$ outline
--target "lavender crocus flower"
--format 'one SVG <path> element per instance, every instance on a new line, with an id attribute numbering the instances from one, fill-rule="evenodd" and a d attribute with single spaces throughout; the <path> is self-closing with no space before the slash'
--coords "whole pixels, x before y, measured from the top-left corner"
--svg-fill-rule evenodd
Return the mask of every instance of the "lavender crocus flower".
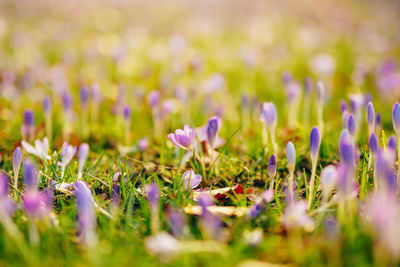
<path id="1" fill-rule="evenodd" d="M 31 162 L 30 160 L 25 160 L 24 165 L 24 176 L 25 190 L 36 190 L 38 186 L 38 179 L 35 168 Z"/>
<path id="2" fill-rule="evenodd" d="M 23 203 L 24 209 L 28 216 L 32 219 L 40 219 L 44 217 L 50 213 L 51 209 L 47 196 L 42 192 L 37 191 L 39 190 L 33 189 L 28 189 L 24 194 L 22 198 L 23 199 Z"/>
<path id="3" fill-rule="evenodd" d="M 160 95 L 159 91 L 155 90 L 154 90 L 150 92 L 149 93 L 147 97 L 147 101 L 149 105 L 152 109 L 156 107 L 160 102 Z"/>
<path id="4" fill-rule="evenodd" d="M 397 146 L 396 140 L 395 136 L 392 135 L 388 140 L 387 143 L 387 147 L 388 151 L 390 151 L 393 155 L 394 159 L 395 158 Z"/>
<path id="5" fill-rule="evenodd" d="M 337 181 L 337 171 L 335 166 L 333 165 L 329 165 L 322 170 L 320 177 L 322 189 L 322 193 L 324 201 L 326 202 L 328 198 L 330 193 L 332 192 L 336 185 Z"/>
<path id="6" fill-rule="evenodd" d="M 179 237 L 183 235 L 186 222 L 186 219 L 184 214 L 180 211 L 176 209 L 170 209 L 167 213 L 170 223 L 170 225 L 172 232 L 175 237 Z"/>
<path id="7" fill-rule="evenodd" d="M 314 187 L 316 171 L 317 164 L 321 139 L 318 127 L 314 127 L 311 132 L 310 137 L 310 153 L 311 159 L 312 171 L 310 180 L 309 193 L 308 203 L 308 207 L 310 210 L 314 197 Z"/>
<path id="8" fill-rule="evenodd" d="M 369 102 L 367 106 L 367 120 L 370 134 L 374 132 L 375 128 L 375 113 L 374 108 L 372 102 Z"/>
<path id="9" fill-rule="evenodd" d="M 14 213 L 16 205 L 8 195 L 9 191 L 9 183 L 7 175 L 8 174 L 2 173 L 0 175 L 0 221 L 8 220 L 10 216 Z"/>
<path id="10" fill-rule="evenodd" d="M 396 190 L 397 190 L 396 185 L 396 175 L 393 171 L 394 159 L 392 154 L 384 151 L 381 148 L 378 152 L 376 163 L 376 171 L 378 186 L 377 184 L 378 189 L 385 192 L 389 192 L 395 194 Z"/>
<path id="11" fill-rule="evenodd" d="M 348 110 L 347 104 L 345 100 L 341 100 L 340 103 L 340 107 L 341 113 L 342 113 Z"/>
<path id="12" fill-rule="evenodd" d="M 155 182 L 153 182 L 145 186 L 146 197 L 151 207 L 154 208 L 159 206 L 160 196 L 160 192 L 158 186 Z"/>
<path id="13" fill-rule="evenodd" d="M 393 107 L 392 113 L 392 117 L 393 127 L 395 131 L 397 136 L 400 136 L 400 104 L 397 102 L 396 102 Z"/>
<path id="14" fill-rule="evenodd" d="M 277 168 L 277 161 L 275 155 L 271 155 L 270 159 L 269 160 L 268 166 L 269 178 L 272 179 L 275 177 Z"/>
<path id="15" fill-rule="evenodd" d="M 341 134 L 339 140 L 339 152 L 341 160 L 343 163 L 353 167 L 355 166 L 355 159 L 354 148 L 352 140 L 348 130 L 344 129 Z"/>
<path id="16" fill-rule="evenodd" d="M 375 156 L 378 151 L 379 146 L 378 143 L 378 139 L 375 133 L 371 133 L 370 137 L 369 138 L 369 147 L 372 155 Z"/>
<path id="17" fill-rule="evenodd" d="M 382 127 L 381 113 L 379 112 L 377 113 L 376 114 L 376 118 L 375 125 L 376 131 L 379 135 L 380 134 Z"/>
<path id="18" fill-rule="evenodd" d="M 126 121 L 130 121 L 131 117 L 131 109 L 129 105 L 124 105 L 123 110 L 123 116 L 125 120 Z"/>
<path id="19" fill-rule="evenodd" d="M 294 195 L 293 188 L 293 179 L 296 161 L 296 153 L 295 148 L 292 142 L 288 142 L 287 145 L 286 151 L 287 159 L 287 167 L 289 171 L 288 188 L 288 202 L 291 203 L 294 199 L 293 193 Z"/>
<path id="20" fill-rule="evenodd" d="M 178 129 L 173 133 L 168 134 L 168 138 L 174 145 L 178 147 L 186 150 L 193 151 L 194 147 L 195 139 L 195 132 L 189 125 L 185 125 L 183 131 L 182 129 Z"/>
<path id="21" fill-rule="evenodd" d="M 210 118 L 207 125 L 207 139 L 209 144 L 212 149 L 214 149 L 214 145 L 216 140 L 217 140 L 219 130 L 220 130 L 221 125 L 221 121 L 217 116 L 213 116 L 215 117 Z"/>
<path id="22" fill-rule="evenodd" d="M 311 132 L 310 135 L 310 149 L 311 161 L 314 162 L 315 165 L 318 159 L 319 150 L 321 142 L 321 138 L 320 134 L 319 129 L 318 127 L 314 127 Z"/>
<path id="23" fill-rule="evenodd" d="M 62 160 L 58 162 L 58 165 L 61 166 L 61 171 L 62 169 L 61 175 L 62 179 L 64 177 L 65 169 L 74 156 L 76 152 L 77 148 L 74 146 L 67 144 L 69 143 L 65 143 L 64 142 L 63 147 L 60 153 L 61 159 Z"/>
<path id="24" fill-rule="evenodd" d="M 208 193 L 204 193 L 199 196 L 198 202 L 200 206 L 202 209 L 202 213 L 200 217 L 200 224 L 203 235 L 206 239 L 217 239 L 219 235 L 222 224 L 220 218 L 213 214 L 207 208 L 213 204 L 214 204 L 213 200 L 211 199 L 209 194 Z"/>
<path id="25" fill-rule="evenodd" d="M 309 95 L 311 91 L 312 87 L 312 82 L 310 77 L 306 77 L 304 81 L 305 93 L 307 95 Z"/>
<path id="26" fill-rule="evenodd" d="M 84 165 L 86 160 L 87 160 L 89 153 L 89 145 L 86 143 L 82 143 L 79 148 L 78 155 L 79 163 L 78 174 L 78 178 L 79 180 L 82 176 Z"/>
<path id="27" fill-rule="evenodd" d="M 200 183 L 202 179 L 201 175 L 197 175 L 193 170 L 188 170 L 182 175 L 182 179 L 183 183 L 182 187 L 184 190 L 193 189 L 197 187 Z"/>
<path id="28" fill-rule="evenodd" d="M 44 112 L 45 114 L 49 114 L 51 111 L 51 100 L 49 96 L 46 96 L 43 101 L 43 106 Z"/>
<path id="29" fill-rule="evenodd" d="M 275 130 L 277 122 L 277 111 L 275 106 L 274 103 L 270 102 L 265 102 L 262 104 L 262 108 L 260 118 L 261 122 L 263 122 L 263 142 L 265 146 L 267 142 L 267 133 L 266 128 L 267 130 L 268 128 L 274 152 L 277 148 L 275 138 Z"/>
<path id="30" fill-rule="evenodd" d="M 34 114 L 32 110 L 28 109 L 24 111 L 24 122 L 22 126 L 21 127 L 21 132 L 25 140 L 29 141 L 33 138 L 34 134 L 34 125 L 35 123 L 34 118 Z"/>
<path id="31" fill-rule="evenodd" d="M 36 156 L 43 160 L 51 159 L 50 158 L 50 156 L 48 154 L 49 146 L 49 142 L 47 137 L 46 137 L 42 140 L 44 141 L 36 140 L 35 139 L 34 145 L 35 143 L 35 147 L 24 141 L 21 142 L 22 146 L 28 153 Z"/>
<path id="32" fill-rule="evenodd" d="M 84 108 L 88 107 L 87 106 L 88 101 L 89 97 L 89 93 L 86 87 L 81 87 L 79 93 L 81 105 Z"/>
<path id="33" fill-rule="evenodd" d="M 306 214 L 307 208 L 307 203 L 304 201 L 297 201 L 299 202 L 294 202 L 285 209 L 283 216 L 283 225 L 289 229 L 294 229 L 300 227 L 301 227 L 307 231 L 307 232 L 311 232 L 314 228 L 314 223 L 311 217 L 310 217 Z"/>
<path id="34" fill-rule="evenodd" d="M 72 106 L 73 102 L 72 97 L 67 91 L 63 91 L 62 96 L 61 94 L 62 100 L 62 102 L 64 111 L 69 111 Z"/>
<path id="35" fill-rule="evenodd" d="M 22 157 L 21 152 L 21 151 L 20 147 L 17 147 L 14 152 L 13 155 L 12 164 L 14 176 L 14 184 L 15 188 L 18 188 L 18 177 L 21 164 Z"/>
<path id="36" fill-rule="evenodd" d="M 96 221 L 95 212 L 94 214 L 93 196 L 91 191 L 85 181 L 79 181 L 74 184 L 75 189 L 75 193 L 77 202 L 78 216 L 77 214 L 78 226 L 78 235 L 81 241 L 82 245 L 89 247 L 93 247 L 96 243 L 96 234 L 95 236 Z"/>
<path id="37" fill-rule="evenodd" d="M 147 150 L 147 149 L 149 146 L 149 141 L 147 137 L 143 137 L 145 138 L 140 139 L 137 144 L 137 146 L 139 150 L 139 151 L 143 152 L 143 151 Z"/>
<path id="38" fill-rule="evenodd" d="M 347 124 L 347 128 L 350 134 L 353 138 L 355 137 L 356 129 L 356 122 L 353 114 L 350 114 L 348 117 Z"/>

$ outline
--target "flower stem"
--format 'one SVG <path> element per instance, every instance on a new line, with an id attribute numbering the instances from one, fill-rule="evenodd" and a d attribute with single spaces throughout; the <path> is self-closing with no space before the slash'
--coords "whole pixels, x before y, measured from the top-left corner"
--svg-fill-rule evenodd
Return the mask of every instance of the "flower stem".
<path id="1" fill-rule="evenodd" d="M 308 208 L 310 211 L 313 202 L 314 196 L 314 187 L 316 171 L 316 162 L 312 162 L 312 172 L 310 182 L 309 192 L 308 201 Z"/>

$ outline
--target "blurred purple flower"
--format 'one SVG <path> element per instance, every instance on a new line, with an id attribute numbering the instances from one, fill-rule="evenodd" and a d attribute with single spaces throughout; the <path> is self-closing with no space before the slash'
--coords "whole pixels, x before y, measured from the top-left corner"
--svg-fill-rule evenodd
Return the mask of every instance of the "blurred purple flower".
<path id="1" fill-rule="evenodd" d="M 312 81 L 310 77 L 306 77 L 304 81 L 305 93 L 307 95 L 309 95 L 311 91 L 312 87 Z"/>
<path id="2" fill-rule="evenodd" d="M 345 100 L 341 100 L 340 103 L 340 107 L 341 113 L 342 113 L 348 110 L 346 101 Z"/>
<path id="3" fill-rule="evenodd" d="M 72 97 L 69 92 L 65 91 L 63 91 L 61 96 L 62 98 L 62 102 L 64 111 L 70 110 L 69 109 L 73 106 L 72 105 L 73 102 Z"/>
<path id="4" fill-rule="evenodd" d="M 78 178 L 79 180 L 82 176 L 82 172 L 83 172 L 84 165 L 88 157 L 89 153 L 89 146 L 87 143 L 83 143 L 79 146 L 78 157 L 79 164 L 78 173 Z"/>
<path id="5" fill-rule="evenodd" d="M 123 110 L 123 116 L 125 120 L 126 121 L 130 121 L 131 117 L 131 109 L 129 105 L 124 105 Z"/>
<path id="6" fill-rule="evenodd" d="M 335 187 L 337 182 L 337 176 L 338 176 L 336 168 L 334 165 L 327 165 L 322 171 L 320 175 L 320 179 L 322 188 L 322 194 L 326 199 Z"/>
<path id="7" fill-rule="evenodd" d="M 356 123 L 355 118 L 353 114 L 351 114 L 348 116 L 347 123 L 347 128 L 351 136 L 353 137 L 355 136 L 356 128 Z"/>
<path id="8" fill-rule="evenodd" d="M 392 135 L 388 140 L 387 142 L 387 146 L 388 152 L 389 150 L 392 154 L 394 158 L 395 158 L 397 147 L 396 139 L 395 136 Z"/>
<path id="9" fill-rule="evenodd" d="M 15 180 L 16 179 L 18 179 L 18 176 L 21 164 L 22 158 L 21 150 L 20 147 L 17 147 L 14 152 L 13 154 L 12 163 L 13 171 Z M 15 184 L 17 184 L 16 182 Z"/>
<path id="10" fill-rule="evenodd" d="M 160 196 L 160 192 L 158 186 L 155 182 L 153 182 L 145 186 L 145 191 L 147 200 L 148 200 L 150 205 L 152 208 L 153 209 L 158 207 L 159 206 Z"/>
<path id="11" fill-rule="evenodd" d="M 137 146 L 139 150 L 139 151 L 143 152 L 143 151 L 147 150 L 147 149 L 149 146 L 149 142 L 148 137 L 143 137 L 145 138 L 140 139 L 137 144 Z"/>
<path id="12" fill-rule="evenodd" d="M 377 154 L 379 146 L 378 144 L 378 140 L 376 134 L 374 133 L 372 133 L 369 138 L 369 147 L 372 155 L 375 156 Z"/>
<path id="13" fill-rule="evenodd" d="M 310 134 L 310 150 L 311 160 L 314 164 L 317 162 L 321 141 L 320 133 L 318 127 L 315 126 L 312 130 Z"/>
<path id="14" fill-rule="evenodd" d="M 38 179 L 37 174 L 35 168 L 31 162 L 30 160 L 25 160 L 24 165 L 24 176 L 25 190 L 36 190 L 38 187 Z"/>
<path id="15" fill-rule="evenodd" d="M 46 96 L 43 101 L 43 106 L 44 112 L 45 114 L 49 114 L 51 110 L 51 98 L 48 96 Z"/>
<path id="16" fill-rule="evenodd" d="M 286 149 L 287 161 L 287 168 L 288 168 L 290 172 L 294 171 L 296 163 L 296 151 L 294 146 L 292 142 L 288 142 L 287 145 Z"/>
<path id="17" fill-rule="evenodd" d="M 148 104 L 152 109 L 156 107 L 160 102 L 160 95 L 159 91 L 155 90 L 154 90 L 148 93 L 147 100 Z"/>
<path id="18" fill-rule="evenodd" d="M 314 227 L 314 223 L 311 217 L 310 217 L 306 214 L 307 210 L 307 203 L 304 201 L 299 201 L 297 202 L 293 202 L 288 206 L 284 212 L 283 217 L 283 225 L 289 229 L 293 229 L 301 227 L 305 229 L 308 233 L 309 232 L 313 231 Z"/>
<path id="19" fill-rule="evenodd" d="M 271 155 L 271 157 L 270 157 L 268 165 L 269 177 L 271 179 L 276 175 L 277 165 L 277 163 L 275 155 Z"/>
<path id="20" fill-rule="evenodd" d="M 186 219 L 184 214 L 180 211 L 176 209 L 170 209 L 167 214 L 168 218 L 169 218 L 171 230 L 174 236 L 178 237 L 182 236 L 186 222 Z"/>
<path id="21" fill-rule="evenodd" d="M 342 162 L 350 166 L 354 167 L 355 165 L 355 155 L 353 143 L 350 135 L 348 130 L 344 129 L 341 134 L 339 140 L 339 151 L 340 157 Z"/>
<path id="22" fill-rule="evenodd" d="M 186 150 L 193 151 L 194 147 L 195 139 L 195 131 L 188 125 L 184 125 L 184 130 L 180 129 L 178 129 L 173 133 L 168 134 L 168 138 L 174 145 L 178 147 Z"/>
<path id="23" fill-rule="evenodd" d="M 400 135 L 400 104 L 397 102 L 396 102 L 393 107 L 392 116 L 393 127 L 395 131 L 398 136 Z"/>
<path id="24" fill-rule="evenodd" d="M 209 144 L 212 149 L 214 149 L 214 145 L 217 139 L 219 130 L 220 130 L 221 124 L 221 120 L 216 115 L 208 120 L 207 129 L 207 139 Z"/>
<path id="25" fill-rule="evenodd" d="M 84 87 L 81 87 L 79 93 L 81 106 L 84 108 L 88 105 L 87 104 L 89 97 L 89 93 L 86 87 L 82 86 Z"/>
<path id="26" fill-rule="evenodd" d="M 270 128 L 274 129 L 277 123 L 277 111 L 275 107 L 274 103 L 270 102 L 263 102 L 262 105 L 261 113 L 260 118 L 261 121 Z"/>
<path id="27" fill-rule="evenodd" d="M 14 213 L 16 206 L 12 199 L 8 196 L 9 190 L 9 183 L 7 175 L 5 173 L 1 173 L 0 176 L 0 217 L 10 216 Z"/>
<path id="28" fill-rule="evenodd" d="M 94 211 L 93 196 L 91 191 L 85 181 L 79 181 L 74 184 L 77 204 L 78 216 L 77 214 L 78 226 L 78 234 L 81 239 L 82 244 L 90 247 L 94 245 L 96 241 L 95 231 L 96 225 L 96 219 Z"/>
<path id="29" fill-rule="evenodd" d="M 375 113 L 374 108 L 372 102 L 369 102 L 367 106 L 367 120 L 370 134 L 371 133 L 373 133 L 375 128 Z"/>

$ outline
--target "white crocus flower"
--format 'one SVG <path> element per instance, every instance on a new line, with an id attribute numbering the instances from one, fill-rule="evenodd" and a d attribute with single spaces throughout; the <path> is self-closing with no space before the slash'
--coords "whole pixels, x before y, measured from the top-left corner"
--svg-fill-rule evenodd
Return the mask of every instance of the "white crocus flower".
<path id="1" fill-rule="evenodd" d="M 48 154 L 49 146 L 49 142 L 46 136 L 43 140 L 44 141 L 41 141 L 38 139 L 34 141 L 35 146 L 33 146 L 30 144 L 24 141 L 21 142 L 21 143 L 23 147 L 26 151 L 28 153 L 36 156 L 40 158 L 45 161 L 46 159 L 50 159 L 50 157 Z"/>

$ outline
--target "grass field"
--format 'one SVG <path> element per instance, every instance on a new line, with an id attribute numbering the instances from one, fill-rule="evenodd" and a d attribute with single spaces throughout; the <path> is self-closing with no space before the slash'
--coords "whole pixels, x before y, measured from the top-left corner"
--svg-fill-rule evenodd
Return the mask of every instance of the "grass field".
<path id="1" fill-rule="evenodd" d="M 399 4 L 394 1 L 249 1 L 68 1 L 4 1 L 0 6 L 0 266 L 7 266 L 304 266 L 398 266 L 400 257 L 400 205 L 398 193 L 400 184 L 400 70 Z"/>

